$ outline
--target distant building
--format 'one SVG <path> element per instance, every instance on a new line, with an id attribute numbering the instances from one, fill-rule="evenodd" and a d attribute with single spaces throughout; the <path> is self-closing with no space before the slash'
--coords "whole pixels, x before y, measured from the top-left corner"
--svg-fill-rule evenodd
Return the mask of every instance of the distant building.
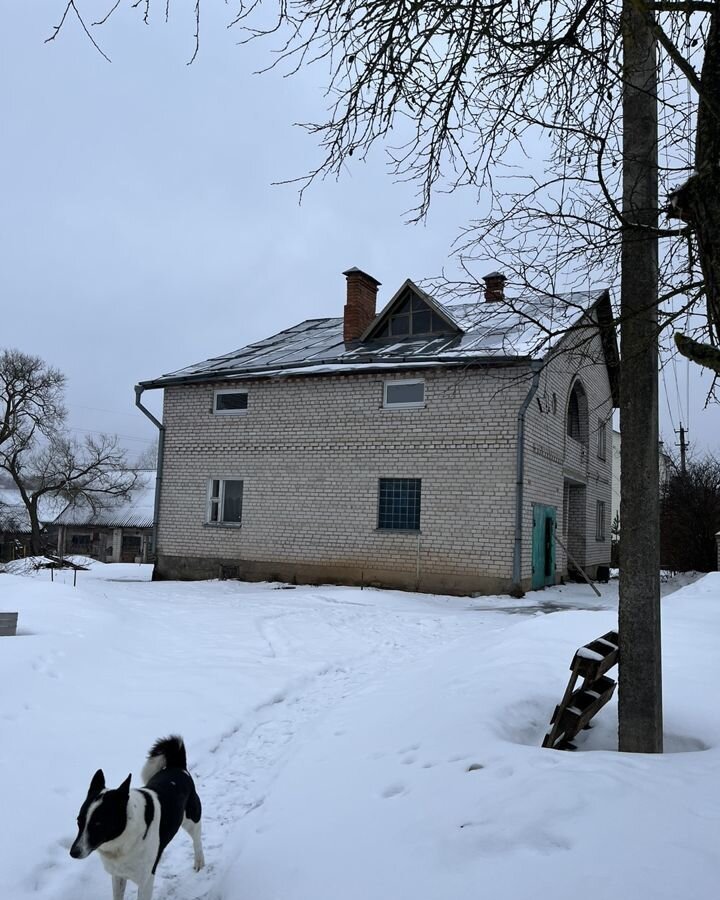
<path id="1" fill-rule="evenodd" d="M 95 511 L 85 504 L 69 507 L 56 518 L 53 524 L 57 529 L 57 555 L 86 555 L 104 562 L 149 562 L 154 553 L 153 542 L 155 484 L 155 471 L 140 474 L 139 482 L 133 491 L 130 499 Z"/>
<path id="2" fill-rule="evenodd" d="M 2 487 L 0 491 L 0 562 L 5 562 L 28 555 L 31 551 L 31 536 L 32 532 L 30 518 L 19 491 L 15 488 Z M 39 504 L 39 513 L 42 539 L 47 548 L 55 546 L 53 521 L 66 504 L 51 497 L 42 497 Z"/>
<path id="3" fill-rule="evenodd" d="M 611 451 L 608 431 L 617 396 L 618 353 L 608 290 L 574 293 L 559 301 L 538 294 L 509 301 L 499 272 L 485 277 L 485 298 L 473 303 L 441 303 L 407 279 L 378 314 L 375 307 L 379 282 L 359 269 L 350 269 L 343 317 L 308 320 L 260 342 L 138 385 L 138 390 L 164 388 L 164 448 L 159 503 L 157 576 L 171 578 L 203 578 L 233 575 L 248 579 L 367 584 L 453 593 L 494 592 L 551 585 L 579 564 L 591 574 L 610 561 Z"/>

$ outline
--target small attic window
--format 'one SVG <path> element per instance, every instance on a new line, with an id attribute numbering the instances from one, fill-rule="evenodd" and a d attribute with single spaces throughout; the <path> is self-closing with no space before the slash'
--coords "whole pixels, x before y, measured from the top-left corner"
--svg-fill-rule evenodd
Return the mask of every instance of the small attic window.
<path id="1" fill-rule="evenodd" d="M 241 391 L 233 389 L 224 389 L 214 391 L 213 412 L 217 415 L 243 415 L 247 414 L 248 406 L 248 390 Z"/>
<path id="2" fill-rule="evenodd" d="M 409 336 L 427 335 L 447 333 L 448 329 L 447 323 L 438 315 L 421 299 L 412 292 L 408 292 L 404 299 L 394 307 L 392 312 L 383 323 L 380 329 L 372 335 L 377 338 L 403 338 Z"/>
<path id="3" fill-rule="evenodd" d="M 383 404 L 384 408 L 403 409 L 425 407 L 425 380 L 407 380 L 384 381 L 384 393 Z"/>

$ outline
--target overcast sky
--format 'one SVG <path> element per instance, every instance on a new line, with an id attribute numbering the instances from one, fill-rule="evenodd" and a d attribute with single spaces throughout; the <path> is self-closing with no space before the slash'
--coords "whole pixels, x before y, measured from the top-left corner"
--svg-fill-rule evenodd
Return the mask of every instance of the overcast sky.
<path id="1" fill-rule="evenodd" d="M 379 153 L 368 164 L 354 163 L 340 180 L 315 184 L 299 206 L 296 188 L 271 182 L 303 174 L 321 159 L 313 139 L 292 123 L 323 117 L 323 69 L 304 71 L 292 79 L 251 73 L 268 61 L 268 46 L 236 47 L 238 35 L 224 29 L 228 9 L 222 2 L 206 8 L 200 54 L 192 66 L 185 65 L 193 50 L 191 4 L 177 2 L 170 26 L 143 27 L 136 14 L 127 14 L 97 35 L 113 63 L 106 63 L 72 20 L 56 42 L 44 44 L 65 5 L 64 0 L 0 0 L 3 26 L 0 41 L 3 154 L 0 247 L 1 345 L 38 354 L 67 373 L 70 423 L 78 435 L 96 430 L 117 432 L 133 453 L 154 439 L 154 429 L 134 407 L 133 384 L 267 336 L 306 318 L 341 315 L 346 290 L 342 270 L 357 265 L 381 280 L 380 303 L 385 302 L 407 276 L 419 281 L 453 268 L 451 242 L 476 209 L 473 193 L 437 197 L 426 225 L 406 226 L 404 213 L 414 204 L 412 187 L 392 183 Z M 720 410 L 701 411 L 708 378 L 692 367 L 689 440 L 698 448 L 720 451 Z M 669 444 L 680 417 L 687 419 L 684 361 L 665 373 L 669 397 L 661 396 L 661 429 Z M 79 6 L 96 15 L 109 4 L 87 1 Z"/>

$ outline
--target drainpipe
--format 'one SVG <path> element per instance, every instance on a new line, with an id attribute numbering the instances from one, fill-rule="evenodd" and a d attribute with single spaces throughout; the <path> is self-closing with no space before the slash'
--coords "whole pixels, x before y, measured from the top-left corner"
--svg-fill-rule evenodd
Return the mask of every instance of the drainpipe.
<path id="1" fill-rule="evenodd" d="M 522 549 L 523 505 L 524 481 L 525 439 L 525 414 L 539 386 L 539 380 L 542 363 L 537 360 L 531 363 L 533 377 L 529 391 L 518 412 L 517 419 L 516 477 L 515 530 L 513 557 L 512 582 L 512 592 L 519 595 L 523 593 L 521 583 Z"/>
<path id="2" fill-rule="evenodd" d="M 141 411 L 158 429 L 158 447 L 153 522 L 153 545 L 155 558 L 157 562 L 158 550 L 158 530 L 160 498 L 163 470 L 165 434 L 165 426 L 142 404 L 141 399 L 142 394 L 145 388 L 140 385 L 135 385 L 135 404 Z"/>

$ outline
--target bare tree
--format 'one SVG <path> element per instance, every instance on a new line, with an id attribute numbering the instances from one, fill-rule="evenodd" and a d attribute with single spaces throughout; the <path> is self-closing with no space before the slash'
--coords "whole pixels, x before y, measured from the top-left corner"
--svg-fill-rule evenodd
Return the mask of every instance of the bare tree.
<path id="1" fill-rule="evenodd" d="M 80 443 L 58 432 L 40 445 L 34 440 L 26 441 L 16 440 L 0 453 L 0 466 L 10 474 L 27 510 L 31 525 L 31 544 L 34 555 L 42 552 L 42 541 L 39 505 L 44 498 L 55 497 L 71 505 L 85 505 L 94 511 L 111 506 L 127 498 L 137 483 L 138 473 L 129 469 L 125 451 L 119 445 L 116 437 L 108 435 L 88 436 Z"/>
<path id="2" fill-rule="evenodd" d="M 156 439 L 144 449 L 137 454 L 133 467 L 137 469 L 148 470 L 153 470 L 157 468 L 158 452 L 158 442 Z"/>
<path id="3" fill-rule="evenodd" d="M 477 293 L 483 268 L 499 259 L 517 283 L 542 291 L 561 310 L 565 301 L 557 283 L 567 288 L 616 275 L 623 261 L 621 414 L 623 421 L 623 578 L 621 582 L 621 650 L 625 671 L 653 672 L 624 691 L 621 672 L 621 719 L 629 724 L 624 697 L 631 699 L 636 720 L 646 719 L 647 735 L 625 743 L 625 749 L 661 749 L 660 671 L 657 506 L 657 345 L 665 327 L 683 320 L 676 347 L 695 361 L 720 373 L 720 65 L 720 0 L 471 0 L 461 3 L 425 0 L 278 0 L 274 21 L 265 20 L 262 0 L 239 0 L 230 25 L 242 29 L 245 41 L 270 36 L 280 43 L 273 65 L 286 65 L 291 73 L 306 64 L 325 64 L 330 105 L 327 120 L 305 124 L 325 150 L 321 164 L 300 181 L 305 186 L 319 176 L 339 176 L 351 157 L 366 157 L 379 142 L 386 147 L 395 176 L 418 185 L 415 219 L 426 215 L 434 190 L 477 190 L 479 215 L 464 231 L 457 254 L 466 277 L 452 287 Z M 96 25 L 103 28 L 123 4 L 141 9 L 146 22 L 158 3 L 115 0 Z M 56 38 L 71 13 L 89 33 L 78 0 L 70 0 L 51 39 Z M 680 224 L 659 221 L 659 190 L 667 195 L 666 213 Z M 199 48 L 201 0 L 195 0 L 195 58 Z M 645 515 L 651 523 L 645 531 L 632 525 Z M 639 389 L 633 384 L 632 366 L 642 373 Z M 165 0 L 161 14 L 169 16 L 170 0 Z"/>
<path id="4" fill-rule="evenodd" d="M 665 566 L 676 571 L 714 571 L 717 565 L 716 535 L 720 530 L 720 460 L 712 455 L 697 459 L 691 459 L 684 474 L 677 460 L 673 460 L 671 474 L 664 486 L 661 501 L 661 517 L 662 561 Z"/>
<path id="5" fill-rule="evenodd" d="M 6 446 L 8 442 L 17 439 L 24 443 L 32 439 L 37 432 L 48 438 L 61 426 L 66 414 L 63 403 L 64 375 L 56 369 L 47 365 L 41 358 L 12 349 L 0 351 L 0 448 Z"/>
<path id="6" fill-rule="evenodd" d="M 339 176 L 351 158 L 364 158 L 377 143 L 384 143 L 395 175 L 418 186 L 417 219 L 427 212 L 434 190 L 454 190 L 467 185 L 478 192 L 479 217 L 464 228 L 457 251 L 466 275 L 451 287 L 477 293 L 483 268 L 499 259 L 516 281 L 556 297 L 560 278 L 566 288 L 617 275 L 623 229 L 629 224 L 622 207 L 623 0 L 473 0 L 455 5 L 441 0 L 279 0 L 274 4 L 237 0 L 227 25 L 240 31 L 241 42 L 268 37 L 275 41 L 272 66 L 285 66 L 290 73 L 308 64 L 325 64 L 329 112 L 325 121 L 304 123 L 325 150 L 319 167 L 298 180 L 304 186 L 321 176 Z M 720 83 L 720 0 L 625 0 L 652 33 L 660 49 L 660 188 L 668 199 L 664 211 L 680 223 L 658 223 L 653 229 L 661 241 L 659 330 L 680 320 L 684 332 L 676 338 L 680 351 L 716 371 L 720 370 Z M 133 8 L 147 25 L 154 14 L 166 18 L 179 6 L 171 0 L 109 0 L 103 15 L 87 15 L 83 0 L 58 0 L 58 23 L 48 39 L 52 40 L 74 19 L 97 44 L 122 7 Z M 202 0 L 192 4 L 195 26 L 191 62 L 199 52 Z M 704 301 L 704 315 L 689 316 Z"/>

